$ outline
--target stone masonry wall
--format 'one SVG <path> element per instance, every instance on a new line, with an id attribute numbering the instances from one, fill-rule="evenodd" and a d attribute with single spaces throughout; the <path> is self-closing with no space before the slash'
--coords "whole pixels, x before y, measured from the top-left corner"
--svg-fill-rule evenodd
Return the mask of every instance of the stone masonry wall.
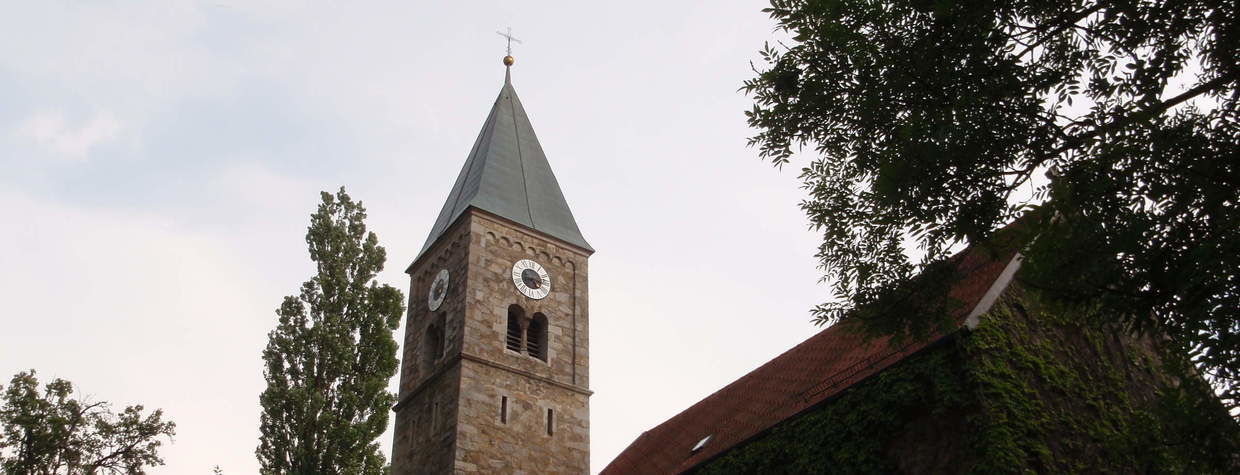
<path id="1" fill-rule="evenodd" d="M 518 230 L 480 213 L 470 215 L 471 231 L 469 250 L 470 293 L 466 298 L 469 311 L 464 350 L 468 354 L 498 362 L 566 384 L 584 388 L 588 387 L 588 310 L 586 280 L 587 272 L 586 257 L 575 250 L 554 244 L 545 239 Z M 513 304 L 521 306 L 528 317 L 540 312 L 548 317 L 548 362 L 506 349 L 505 342 L 508 307 Z M 534 300 L 521 295 L 515 288 L 511 278 L 511 266 L 520 259 L 531 259 L 542 265 L 551 276 L 551 293 L 544 299 Z"/>
<path id="2" fill-rule="evenodd" d="M 467 264 L 469 228 L 459 225 L 445 233 L 444 241 L 430 250 L 428 255 L 410 272 L 410 284 L 408 314 L 403 348 L 400 395 L 409 394 L 445 363 L 453 361 L 451 357 L 460 353 L 466 310 L 465 294 L 468 268 Z M 438 310 L 433 313 L 429 311 L 427 297 L 434 277 L 442 269 L 447 269 L 450 275 L 447 295 Z M 427 329 L 441 317 L 446 325 L 443 356 L 439 357 L 428 357 L 426 350 Z"/>
<path id="3" fill-rule="evenodd" d="M 410 295 L 393 443 L 392 467 L 395 474 L 482 473 L 589 473 L 587 255 L 577 249 L 526 231 L 505 220 L 471 209 L 410 270 Z M 514 304 L 521 306 L 528 317 L 541 312 L 548 320 L 546 361 L 505 348 L 508 308 Z M 533 300 L 518 293 L 511 280 L 511 267 L 519 259 L 533 259 L 551 274 L 551 292 L 545 299 Z M 449 269 L 450 283 L 445 301 L 435 313 L 428 310 L 427 294 L 434 277 L 442 269 Z M 443 355 L 428 354 L 427 329 L 441 321 L 446 325 Z M 507 397 L 508 416 L 501 421 L 502 398 Z M 548 435 L 547 410 L 553 411 L 551 431 Z"/>
<path id="4" fill-rule="evenodd" d="M 462 377 L 456 473 L 511 474 L 584 474 L 589 470 L 588 395 L 553 385 L 475 361 L 465 360 L 462 365 Z M 547 409 L 553 410 L 553 432 L 547 433 Z M 508 410 L 506 421 L 501 420 L 501 400 L 506 396 Z"/>
<path id="5" fill-rule="evenodd" d="M 392 458 L 393 473 L 398 475 L 451 473 L 455 455 L 457 407 L 460 391 L 460 351 L 465 312 L 465 296 L 469 228 L 459 225 L 447 231 L 441 241 L 410 271 L 410 285 L 406 331 L 403 343 L 401 378 L 399 388 Z M 448 269 L 450 275 L 448 291 L 444 301 L 436 312 L 429 312 L 427 297 L 433 278 L 442 269 Z M 431 324 L 444 324 L 443 352 L 435 356 L 428 351 L 427 335 Z"/>
<path id="6" fill-rule="evenodd" d="M 579 251 L 527 232 L 483 213 L 470 214 L 469 283 L 461 383 L 461 405 L 457 451 L 457 473 L 589 473 L 588 363 L 588 306 L 586 282 L 586 256 Z M 548 318 L 547 361 L 507 349 L 505 343 L 509 305 L 520 305 L 528 317 L 540 312 Z M 546 298 L 534 301 L 518 293 L 511 279 L 511 266 L 520 259 L 534 259 L 551 275 L 551 292 Z M 500 421 L 501 400 L 508 396 L 508 422 Z M 552 435 L 547 434 L 547 408 L 553 410 Z"/>
<path id="7" fill-rule="evenodd" d="M 456 423 L 458 416 L 459 385 L 461 373 L 459 364 L 453 363 L 439 376 L 431 380 L 428 386 L 404 403 L 397 413 L 393 447 L 392 467 L 394 474 L 435 474 L 452 473 L 455 459 L 455 449 L 457 441 Z"/>

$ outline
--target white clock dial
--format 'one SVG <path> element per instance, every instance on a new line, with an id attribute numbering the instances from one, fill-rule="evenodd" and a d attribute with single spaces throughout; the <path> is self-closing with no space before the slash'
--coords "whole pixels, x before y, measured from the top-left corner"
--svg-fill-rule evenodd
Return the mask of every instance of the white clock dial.
<path id="1" fill-rule="evenodd" d="M 447 294 L 449 280 L 449 273 L 447 269 L 442 269 L 437 275 L 430 287 L 428 294 L 428 306 L 430 311 L 437 311 L 442 304 Z"/>
<path id="2" fill-rule="evenodd" d="M 519 292 L 528 297 L 536 300 L 544 298 L 551 292 L 551 280 L 547 271 L 538 263 L 528 259 L 523 259 L 518 261 L 513 265 L 512 272 L 512 279 L 514 284 Z"/>

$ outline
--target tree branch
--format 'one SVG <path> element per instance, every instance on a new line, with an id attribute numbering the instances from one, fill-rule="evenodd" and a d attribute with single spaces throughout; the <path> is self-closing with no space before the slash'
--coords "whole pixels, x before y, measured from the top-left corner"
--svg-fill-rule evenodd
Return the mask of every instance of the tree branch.
<path id="1" fill-rule="evenodd" d="M 1077 13 L 1068 18 L 1063 22 L 1051 24 L 1059 27 L 1054 31 L 1048 32 L 1046 35 L 1029 45 L 1014 57 L 1018 59 L 1023 57 L 1034 49 L 1047 41 L 1060 31 L 1069 28 L 1075 27 L 1077 22 L 1099 11 L 1104 8 L 1104 3 L 1099 3 L 1092 7 Z"/>
<path id="2" fill-rule="evenodd" d="M 1232 72 L 1201 84 L 1183 93 L 1149 108 L 1134 113 L 1066 140 L 1064 145 L 1047 154 L 1045 158 L 1035 164 L 1037 166 L 1044 164 L 1046 160 L 1078 147 L 1087 141 L 1100 135 L 1112 132 L 1135 123 L 1158 115 L 1180 104 L 1234 81 L 1240 76 L 1239 72 Z"/>

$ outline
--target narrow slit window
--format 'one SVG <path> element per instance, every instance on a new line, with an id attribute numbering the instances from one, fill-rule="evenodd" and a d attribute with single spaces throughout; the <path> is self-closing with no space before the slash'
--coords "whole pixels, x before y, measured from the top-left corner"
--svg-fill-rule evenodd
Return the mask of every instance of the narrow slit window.
<path id="1" fill-rule="evenodd" d="M 552 436 L 554 433 L 554 410 L 548 407 L 546 415 L 546 432 L 548 436 Z"/>
<path id="2" fill-rule="evenodd" d="M 414 409 L 407 412 L 411 413 L 408 417 L 408 436 L 410 440 L 417 440 L 418 430 L 418 426 L 417 413 Z"/>
<path id="3" fill-rule="evenodd" d="M 500 415 L 500 422 L 504 424 L 508 423 L 507 422 L 508 408 L 508 396 L 501 396 Z"/>
<path id="4" fill-rule="evenodd" d="M 439 415 L 439 402 L 434 402 L 431 409 L 430 422 L 429 428 L 432 433 L 438 429 Z"/>

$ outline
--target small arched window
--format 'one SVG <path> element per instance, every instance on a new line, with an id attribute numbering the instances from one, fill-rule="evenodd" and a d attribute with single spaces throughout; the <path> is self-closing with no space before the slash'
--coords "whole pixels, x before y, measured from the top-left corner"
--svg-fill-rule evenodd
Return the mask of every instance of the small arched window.
<path id="1" fill-rule="evenodd" d="M 445 337 L 446 315 L 441 312 L 436 319 L 427 329 L 424 342 L 423 353 L 424 360 L 428 369 L 443 355 L 445 347 L 444 341 Z"/>
<path id="2" fill-rule="evenodd" d="M 510 350 L 520 352 L 523 345 L 523 329 L 524 311 L 519 305 L 510 305 L 508 310 L 506 340 L 506 347 Z"/>
<path id="3" fill-rule="evenodd" d="M 547 347 L 548 321 L 546 316 L 541 313 L 535 313 L 529 324 L 526 337 L 526 350 L 529 355 L 544 361 L 547 361 Z"/>

